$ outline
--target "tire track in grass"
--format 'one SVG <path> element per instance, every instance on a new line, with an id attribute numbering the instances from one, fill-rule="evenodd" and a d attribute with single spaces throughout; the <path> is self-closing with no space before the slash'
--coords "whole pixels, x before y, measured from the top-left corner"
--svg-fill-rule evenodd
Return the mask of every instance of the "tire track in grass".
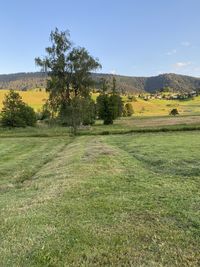
<path id="1" fill-rule="evenodd" d="M 39 166 L 31 171 L 25 171 L 22 176 L 19 177 L 16 181 L 16 185 L 17 187 L 21 187 L 24 183 L 26 181 L 32 180 L 38 172 L 48 164 L 56 159 L 59 154 L 62 153 L 69 144 L 71 142 L 69 142 L 62 145 L 60 149 L 55 153 L 57 154 L 52 154 L 45 158 L 45 160 L 40 163 Z"/>

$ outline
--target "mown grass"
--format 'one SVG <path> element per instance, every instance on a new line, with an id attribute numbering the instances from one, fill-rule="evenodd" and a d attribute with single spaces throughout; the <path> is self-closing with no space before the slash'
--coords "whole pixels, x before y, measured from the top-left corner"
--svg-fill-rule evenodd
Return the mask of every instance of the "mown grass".
<path id="1" fill-rule="evenodd" d="M 199 266 L 200 262 L 199 250 L 200 244 L 200 211 L 199 206 L 200 196 L 199 169 L 200 154 L 198 149 L 200 145 L 199 132 L 189 132 L 157 133 L 101 136 L 83 136 L 72 139 L 66 136 L 39 138 L 0 138 L 1 155 L 0 160 L 1 173 L 0 216 L 0 266 L 154 266 Z M 34 171 L 21 181 L 20 177 L 31 169 Z"/>
<path id="2" fill-rule="evenodd" d="M 181 131 L 189 131 L 200 130 L 200 116 L 194 115 L 192 116 L 187 115 L 178 117 L 164 116 L 142 117 L 137 117 L 121 118 L 115 121 L 113 125 L 103 125 L 103 122 L 99 120 L 92 126 L 83 126 L 78 129 L 78 135 L 96 135 L 119 134 L 153 132 L 158 132 Z M 50 124 L 50 125 L 40 122 L 36 127 L 18 128 L 6 128 L 0 127 L 0 138 L 15 137 L 59 137 L 69 136 L 73 131 L 68 127 L 62 127 L 55 124 Z"/>
<path id="3" fill-rule="evenodd" d="M 79 130 L 79 135 L 87 134 L 91 135 L 108 134 L 121 134 L 143 132 L 148 132 L 181 131 L 200 130 L 200 116 L 190 116 L 181 116 L 175 117 L 169 116 L 137 117 L 121 118 L 115 121 L 113 125 L 103 125 L 103 121 L 97 121 L 95 125 L 91 127 Z"/>

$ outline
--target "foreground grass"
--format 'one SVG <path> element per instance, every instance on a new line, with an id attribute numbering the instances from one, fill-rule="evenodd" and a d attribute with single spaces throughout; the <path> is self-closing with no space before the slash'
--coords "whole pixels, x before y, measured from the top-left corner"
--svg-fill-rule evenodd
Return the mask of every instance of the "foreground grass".
<path id="1" fill-rule="evenodd" d="M 0 140 L 1 152 L 0 165 L 1 169 L 0 222 L 0 260 L 1 266 L 199 266 L 200 262 L 199 250 L 200 242 L 200 214 L 199 209 L 200 193 L 200 174 L 199 132 L 186 132 L 182 133 L 164 133 L 105 136 L 82 136 L 72 140 L 68 137 L 40 138 L 4 138 Z M 31 175 L 23 176 L 23 172 L 27 172 L 32 168 Z"/>

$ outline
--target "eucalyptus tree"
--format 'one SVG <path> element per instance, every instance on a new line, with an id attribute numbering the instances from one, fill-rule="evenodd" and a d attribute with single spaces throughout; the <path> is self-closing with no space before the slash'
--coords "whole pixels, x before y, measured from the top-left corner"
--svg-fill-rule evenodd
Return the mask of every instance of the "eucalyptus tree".
<path id="1" fill-rule="evenodd" d="M 78 125 L 82 123 L 82 114 L 84 111 L 84 106 L 85 100 L 91 101 L 90 94 L 93 83 L 91 76 L 91 73 L 101 67 L 98 59 L 92 57 L 85 48 L 79 47 L 74 47 L 68 31 L 60 31 L 56 28 L 50 35 L 51 46 L 45 49 L 47 54 L 44 58 L 36 58 L 35 61 L 38 66 L 42 67 L 42 71 L 46 72 L 48 76 L 47 86 L 47 90 L 49 93 L 49 100 L 50 106 L 54 114 L 58 114 L 64 121 L 64 123 L 72 126 L 78 123 Z M 76 119 L 69 118 L 74 114 L 76 115 Z"/>

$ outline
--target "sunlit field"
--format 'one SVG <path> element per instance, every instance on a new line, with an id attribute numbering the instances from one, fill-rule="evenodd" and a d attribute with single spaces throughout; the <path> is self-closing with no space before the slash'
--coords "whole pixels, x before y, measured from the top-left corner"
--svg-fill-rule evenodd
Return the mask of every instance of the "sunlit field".
<path id="1" fill-rule="evenodd" d="M 138 98 L 136 102 L 132 102 L 135 113 L 135 115 L 140 116 L 168 115 L 170 111 L 174 108 L 177 108 L 180 114 L 185 115 L 187 115 L 200 114 L 200 96 L 198 96 L 193 99 L 189 100 L 166 100 L 154 99 L 146 101 L 139 99 Z"/>
<path id="2" fill-rule="evenodd" d="M 35 90 L 33 91 L 18 91 L 19 93 L 22 97 L 23 101 L 35 109 L 36 111 L 42 108 L 42 106 L 44 103 L 47 98 L 48 100 L 48 95 L 44 90 L 40 92 Z M 5 95 L 10 91 L 6 90 L 0 90 L 0 109 L 2 109 L 3 103 L 3 102 Z"/>
<path id="3" fill-rule="evenodd" d="M 168 115 L 173 108 L 177 108 L 181 115 L 193 115 L 200 114 L 200 96 L 193 99 L 180 101 L 181 100 L 164 100 L 154 99 L 146 101 L 137 97 L 137 101 L 133 101 L 132 103 L 134 111 L 134 116 L 163 116 Z M 19 92 L 22 97 L 24 102 L 25 102 L 31 106 L 37 111 L 41 109 L 45 101 L 48 97 L 48 94 L 43 90 L 42 92 L 34 90 L 31 91 Z M 0 90 L 0 108 L 2 108 L 2 102 L 5 96 L 5 95 L 9 91 L 5 90 Z M 92 96 L 94 100 L 97 98 L 98 94 L 94 93 Z M 123 97 L 124 102 L 127 102 L 127 97 Z"/>

